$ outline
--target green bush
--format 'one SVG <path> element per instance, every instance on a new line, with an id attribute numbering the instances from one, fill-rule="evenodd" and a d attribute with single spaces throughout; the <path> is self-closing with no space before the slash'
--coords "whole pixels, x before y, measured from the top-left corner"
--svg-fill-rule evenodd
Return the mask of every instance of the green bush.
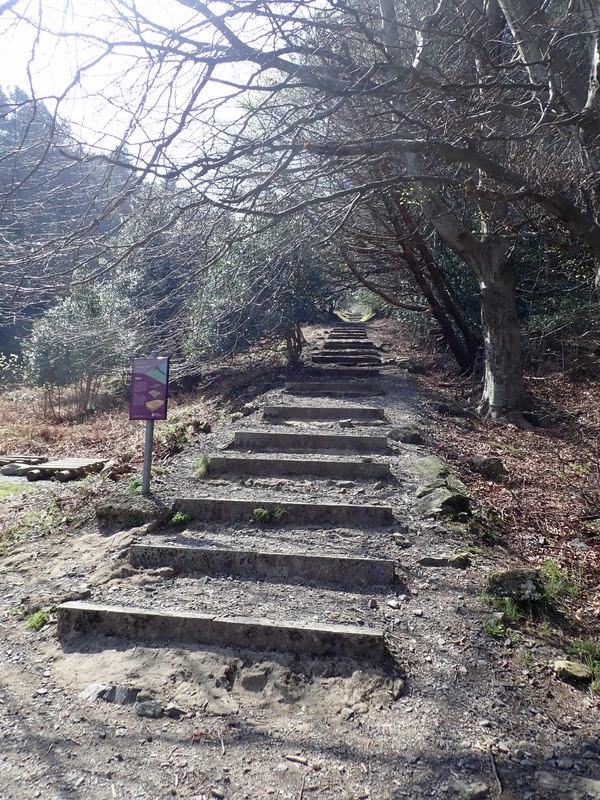
<path id="1" fill-rule="evenodd" d="M 117 368 L 129 363 L 134 352 L 135 340 L 127 320 L 129 309 L 126 302 L 107 286 L 86 286 L 76 291 L 46 313 L 34 323 L 31 337 L 23 345 L 26 376 L 29 384 L 41 387 L 74 387 L 76 395 L 78 412 L 83 414 L 88 410 L 98 391 L 101 378 Z"/>

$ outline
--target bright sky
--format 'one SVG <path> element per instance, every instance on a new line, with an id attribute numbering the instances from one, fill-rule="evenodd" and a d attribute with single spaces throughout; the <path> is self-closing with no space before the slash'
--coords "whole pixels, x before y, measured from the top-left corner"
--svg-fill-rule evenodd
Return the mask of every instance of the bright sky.
<path id="1" fill-rule="evenodd" d="M 160 81 L 148 87 L 146 74 L 135 68 L 135 50 L 126 44 L 136 37 L 128 32 L 119 14 L 119 6 L 109 0 L 55 0 L 23 0 L 0 17 L 0 84 L 5 88 L 18 85 L 31 95 L 30 81 L 37 97 L 62 96 L 79 70 L 83 70 L 79 84 L 71 87 L 66 98 L 60 104 L 60 116 L 69 120 L 74 130 L 91 146 L 113 149 L 126 134 L 131 148 L 162 133 L 167 103 L 171 110 L 183 107 L 202 67 L 191 65 L 178 72 L 176 81 L 167 80 L 175 66 L 163 67 Z M 144 0 L 137 9 L 149 18 L 156 20 L 168 30 L 200 19 L 193 12 L 176 2 Z M 127 111 L 136 113 L 144 90 L 150 90 L 152 101 L 138 119 L 137 131 L 127 131 L 131 116 Z M 106 55 L 106 40 L 122 43 L 115 47 L 115 55 Z M 212 88 L 208 95 L 214 99 L 218 89 Z M 52 101 L 46 102 L 52 112 Z"/>

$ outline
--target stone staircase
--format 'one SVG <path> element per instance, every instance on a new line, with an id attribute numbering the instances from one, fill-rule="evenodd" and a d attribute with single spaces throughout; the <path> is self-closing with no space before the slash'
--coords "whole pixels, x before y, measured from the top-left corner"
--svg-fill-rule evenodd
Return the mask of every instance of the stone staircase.
<path id="1" fill-rule="evenodd" d="M 159 590 L 149 591 L 139 576 L 110 589 L 95 586 L 90 600 L 63 603 L 58 610 L 58 634 L 69 642 L 85 634 L 128 637 L 139 640 L 291 652 L 311 656 L 341 656 L 357 659 L 381 660 L 384 656 L 384 617 L 373 595 L 392 588 L 395 578 L 394 559 L 381 556 L 380 545 L 394 523 L 392 507 L 383 503 L 341 502 L 330 486 L 344 492 L 337 482 L 391 481 L 387 436 L 369 433 L 369 426 L 386 424 L 385 410 L 381 406 L 350 403 L 349 398 L 371 398 L 383 392 L 377 367 L 382 361 L 364 326 L 353 322 L 334 327 L 312 359 L 315 366 L 307 368 L 305 381 L 286 385 L 285 404 L 263 406 L 262 424 L 236 430 L 230 443 L 207 461 L 206 474 L 199 486 L 204 491 L 176 498 L 174 508 L 190 517 L 189 528 L 179 533 L 166 528 L 140 536 L 129 549 L 130 565 L 141 570 L 162 570 L 166 577 Z M 322 481 L 316 499 L 297 501 L 292 490 L 303 481 L 314 489 L 314 481 Z M 368 429 L 347 434 L 342 425 Z M 314 431 L 315 426 L 336 427 L 333 432 Z M 300 398 L 313 397 L 310 405 Z"/>

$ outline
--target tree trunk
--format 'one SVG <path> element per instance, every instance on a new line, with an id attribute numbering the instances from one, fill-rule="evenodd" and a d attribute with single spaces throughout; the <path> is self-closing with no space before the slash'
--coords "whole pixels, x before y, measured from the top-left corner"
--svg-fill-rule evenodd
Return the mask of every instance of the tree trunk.
<path id="1" fill-rule="evenodd" d="M 303 338 L 300 325 L 299 323 L 294 323 L 287 333 L 286 336 L 286 345 L 288 354 L 288 358 L 290 365 L 294 366 L 298 364 L 303 348 Z"/>
<path id="2" fill-rule="evenodd" d="M 468 230 L 460 219 L 451 213 L 438 193 L 429 192 L 422 204 L 424 211 L 434 228 L 446 244 L 471 268 L 479 283 L 482 325 L 484 344 L 484 388 L 479 410 L 480 414 L 496 419 L 503 418 L 525 427 L 530 427 L 522 413 L 531 408 L 531 400 L 525 389 L 523 378 L 523 361 L 520 337 L 520 325 L 517 317 L 515 279 L 512 264 L 512 242 L 500 235 L 489 233 L 479 239 Z"/>
<path id="3" fill-rule="evenodd" d="M 503 418 L 527 427 L 523 412 L 531 408 L 531 401 L 524 386 L 520 326 L 516 311 L 515 301 L 516 297 L 514 276 L 510 261 L 504 260 L 501 264 L 481 263 L 480 296 L 485 359 L 483 396 L 478 411 L 483 415 L 496 419 Z"/>
<path id="4" fill-rule="evenodd" d="M 432 254 L 407 207 L 395 197 L 395 202 L 401 217 L 418 250 L 445 309 L 452 318 L 463 336 L 468 353 L 474 362 L 481 348 L 482 343 L 470 328 L 457 304 L 450 294 L 443 275 L 433 258 Z"/>

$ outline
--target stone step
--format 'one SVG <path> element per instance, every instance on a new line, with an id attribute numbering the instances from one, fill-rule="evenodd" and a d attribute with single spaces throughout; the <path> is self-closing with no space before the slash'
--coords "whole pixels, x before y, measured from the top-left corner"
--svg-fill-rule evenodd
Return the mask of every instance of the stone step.
<path id="1" fill-rule="evenodd" d="M 327 460 L 251 457 L 232 455 L 225 456 L 212 456 L 207 467 L 207 476 L 224 475 L 247 475 L 277 477 L 295 475 L 344 480 L 389 480 L 391 476 L 389 465 L 384 463 L 343 460 Z"/>
<path id="2" fill-rule="evenodd" d="M 387 437 L 383 436 L 340 434 L 300 433 L 249 431 L 236 431 L 234 434 L 233 447 L 237 449 L 249 449 L 270 452 L 278 451 L 283 452 L 326 451 L 365 453 L 384 453 L 388 451 Z"/>
<path id="3" fill-rule="evenodd" d="M 382 361 L 380 356 L 363 355 L 355 353 L 346 354 L 341 352 L 339 353 L 319 353 L 312 356 L 312 362 L 315 364 L 333 364 L 351 366 L 360 366 L 358 365 L 372 366 L 381 365 Z"/>
<path id="4" fill-rule="evenodd" d="M 149 610 L 141 607 L 121 606 L 75 601 L 61 604 L 57 610 L 59 638 L 69 640 L 88 634 L 124 637 L 149 641 L 188 643 L 259 650 L 293 652 L 302 655 L 380 660 L 385 654 L 383 629 L 346 625 L 322 625 L 293 621 L 273 621 L 262 618 L 238 617 L 164 610 Z"/>
<path id="5" fill-rule="evenodd" d="M 274 525 L 300 524 L 305 525 L 317 525 L 326 524 L 356 526 L 362 525 L 375 527 L 392 525 L 394 520 L 391 507 L 379 505 L 355 505 L 332 503 L 289 502 L 283 499 L 277 502 L 258 497 L 252 500 L 236 500 L 228 498 L 195 497 L 193 498 L 177 498 L 174 502 L 176 509 L 190 514 L 195 521 L 210 522 L 247 522 L 256 517 L 256 509 L 262 509 L 270 515 Z"/>
<path id="6" fill-rule="evenodd" d="M 380 354 L 375 350 L 368 349 L 368 350 L 352 348 L 344 348 L 342 349 L 331 349 L 333 350 L 322 349 L 313 351 L 313 358 L 318 355 L 337 356 L 346 358 L 352 356 L 358 358 L 380 358 Z"/>
<path id="7" fill-rule="evenodd" d="M 363 330 L 359 330 L 351 331 L 345 330 L 333 329 L 326 334 L 326 339 L 335 338 L 357 338 L 364 339 L 368 338 L 367 332 Z"/>
<path id="8" fill-rule="evenodd" d="M 348 378 L 367 378 L 380 377 L 380 370 L 369 366 L 361 367 L 359 366 L 355 368 L 342 366 L 338 367 L 334 366 L 317 366 L 305 365 L 301 373 L 302 377 L 331 379 L 334 380 L 345 380 Z"/>
<path id="9" fill-rule="evenodd" d="M 303 582 L 331 586 L 346 586 L 367 588 L 373 586 L 390 586 L 394 580 L 394 562 L 390 560 L 317 554 L 312 554 L 206 547 L 198 545 L 157 545 L 145 542 L 131 544 L 129 555 L 131 565 L 143 568 L 171 567 L 178 573 L 197 573 L 238 577 L 256 580 L 274 580 L 290 582 Z"/>
<path id="10" fill-rule="evenodd" d="M 263 419 L 267 422 L 274 422 L 290 420 L 343 420 L 350 419 L 354 421 L 386 421 L 385 414 L 382 408 L 348 406 L 329 406 L 265 406 L 263 410 Z"/>
<path id="11" fill-rule="evenodd" d="M 329 339 L 323 343 L 322 351 L 331 350 L 337 351 L 338 350 L 377 351 L 378 349 L 373 342 L 366 340 L 365 341 L 350 339 Z"/>
<path id="12" fill-rule="evenodd" d="M 327 383 L 316 382 L 290 382 L 285 385 L 285 391 L 291 394 L 318 396 L 372 396 L 384 394 L 384 390 L 379 386 L 367 381 L 355 380 L 357 381 L 331 381 Z"/>

